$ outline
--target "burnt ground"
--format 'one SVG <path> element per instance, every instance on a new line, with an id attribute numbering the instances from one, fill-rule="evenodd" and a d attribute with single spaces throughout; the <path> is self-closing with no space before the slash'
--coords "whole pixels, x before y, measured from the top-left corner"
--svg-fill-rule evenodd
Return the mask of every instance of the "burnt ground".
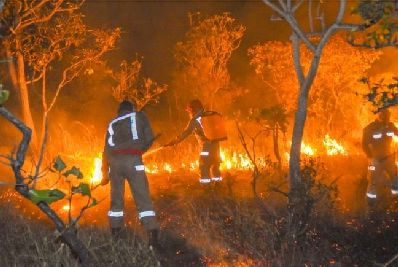
<path id="1" fill-rule="evenodd" d="M 164 251 L 156 252 L 147 249 L 146 236 L 136 217 L 134 202 L 126 189 L 126 231 L 121 240 L 117 241 L 111 239 L 108 230 L 106 213 L 109 207 L 108 187 L 100 188 L 93 193 L 98 199 L 104 199 L 99 205 L 87 211 L 80 223 L 79 234 L 93 253 L 98 266 L 211 266 L 377 266 L 390 260 L 398 253 L 398 201 L 389 194 L 388 180 L 384 182 L 380 188 L 380 196 L 377 202 L 368 203 L 365 196 L 366 184 L 366 161 L 361 157 L 340 157 L 322 158 L 318 167 L 319 178 L 324 184 L 336 183 L 338 194 L 328 201 L 320 201 L 310 215 L 305 227 L 306 231 L 295 251 L 289 249 L 290 237 L 284 233 L 288 216 L 286 210 L 286 197 L 270 188 L 270 184 L 279 184 L 278 190 L 287 191 L 287 182 L 283 175 L 277 177 L 265 176 L 257 182 L 258 193 L 261 197 L 261 205 L 254 200 L 250 182 L 250 173 L 233 171 L 224 174 L 225 178 L 221 184 L 199 185 L 195 174 L 177 173 L 158 175 L 149 175 L 152 194 L 161 225 L 161 243 Z M 0 206 L 0 244 L 0 266 L 41 266 L 45 263 L 50 266 L 76 266 L 77 262 L 65 247 L 55 237 L 51 223 L 38 212 L 34 205 L 16 195 L 12 188 L 1 185 Z M 60 202 L 52 205 L 65 219 L 67 214 L 61 208 L 65 203 Z M 2 176 L 11 182 L 11 174 L 2 166 Z M 390 266 L 398 266 L 398 261 L 393 261 Z"/>

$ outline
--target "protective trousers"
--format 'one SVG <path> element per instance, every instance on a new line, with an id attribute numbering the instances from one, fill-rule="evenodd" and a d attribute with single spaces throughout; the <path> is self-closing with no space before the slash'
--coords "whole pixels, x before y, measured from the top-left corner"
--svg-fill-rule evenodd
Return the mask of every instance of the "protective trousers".
<path id="1" fill-rule="evenodd" d="M 139 218 L 144 227 L 148 231 L 158 229 L 159 225 L 157 221 L 150 195 L 148 182 L 141 156 L 135 155 L 111 155 L 109 162 L 109 173 L 111 185 L 111 199 L 110 210 L 108 214 L 111 228 L 121 228 L 124 224 L 124 204 L 125 178 L 128 181 L 132 194 L 134 198 Z"/>
<path id="2" fill-rule="evenodd" d="M 382 180 L 384 174 L 386 174 L 390 180 L 391 186 L 391 190 L 392 194 L 397 195 L 398 193 L 398 179 L 397 168 L 395 162 L 395 155 L 389 155 L 384 158 L 380 159 L 372 159 L 368 167 L 368 183 L 367 194 L 368 198 L 377 198 L 377 187 Z"/>
<path id="3" fill-rule="evenodd" d="M 212 181 L 218 182 L 222 180 L 220 169 L 220 153 L 219 142 L 216 141 L 212 142 L 204 142 L 200 156 L 199 165 L 201 177 L 199 180 L 200 183 L 209 183 Z"/>

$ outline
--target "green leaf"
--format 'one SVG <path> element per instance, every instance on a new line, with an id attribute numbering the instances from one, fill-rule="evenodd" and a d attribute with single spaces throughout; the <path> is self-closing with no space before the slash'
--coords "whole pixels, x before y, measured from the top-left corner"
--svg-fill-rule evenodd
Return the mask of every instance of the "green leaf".
<path id="1" fill-rule="evenodd" d="M 68 175 L 73 175 L 77 177 L 77 179 L 83 179 L 83 174 L 80 170 L 80 169 L 74 166 L 72 168 L 66 171 L 65 171 L 63 175 L 66 177 L 70 176 Z"/>
<path id="2" fill-rule="evenodd" d="M 59 172 L 60 172 L 66 168 L 66 164 L 64 162 L 60 157 L 61 156 L 57 156 L 54 161 L 53 168 Z"/>
<path id="3" fill-rule="evenodd" d="M 61 191 L 57 189 L 50 190 L 46 189 L 48 190 L 29 190 L 28 194 L 30 199 L 33 203 L 37 204 L 40 202 L 44 202 L 48 204 L 50 204 L 56 201 L 63 199 L 66 195 Z"/>
<path id="4" fill-rule="evenodd" d="M 79 186 L 76 187 L 72 186 L 72 193 L 75 194 L 79 193 L 83 196 L 91 196 L 91 192 L 89 184 L 85 183 L 80 183 Z"/>
<path id="5" fill-rule="evenodd" d="M 2 90 L 0 86 L 0 105 L 4 104 L 8 99 L 9 97 L 9 91 L 7 90 Z"/>
<path id="6" fill-rule="evenodd" d="M 97 205 L 99 202 L 94 198 L 93 198 L 91 203 L 89 204 L 88 208 L 90 208 Z"/>

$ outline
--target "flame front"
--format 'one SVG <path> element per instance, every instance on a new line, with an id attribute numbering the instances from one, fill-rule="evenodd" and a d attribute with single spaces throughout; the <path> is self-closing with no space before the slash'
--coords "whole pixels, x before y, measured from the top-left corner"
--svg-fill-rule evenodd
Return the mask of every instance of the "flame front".
<path id="1" fill-rule="evenodd" d="M 324 138 L 323 143 L 326 149 L 327 155 L 331 156 L 334 155 L 340 154 L 345 155 L 347 155 L 347 153 L 343 146 L 333 139 L 327 134 L 326 134 Z"/>
<path id="2" fill-rule="evenodd" d="M 302 144 L 301 151 L 304 155 L 305 154 L 309 156 L 314 156 L 316 152 L 316 150 L 310 146 L 306 144 L 303 141 Z"/>
<path id="3" fill-rule="evenodd" d="M 94 158 L 94 168 L 91 180 L 91 183 L 95 184 L 100 182 L 102 177 L 102 169 L 101 171 L 102 165 L 102 157 L 99 156 L 99 157 Z"/>

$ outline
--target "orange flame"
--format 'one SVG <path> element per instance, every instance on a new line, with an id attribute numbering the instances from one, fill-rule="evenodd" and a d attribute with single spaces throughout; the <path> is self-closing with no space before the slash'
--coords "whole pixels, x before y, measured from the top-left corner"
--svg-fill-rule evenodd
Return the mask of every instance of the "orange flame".
<path id="1" fill-rule="evenodd" d="M 327 133 L 324 138 L 323 143 L 326 149 L 327 155 L 331 156 L 334 155 L 340 154 L 343 155 L 347 155 L 347 153 L 343 146 L 336 141 L 336 140 L 331 138 Z"/>
<path id="2" fill-rule="evenodd" d="M 316 154 L 317 150 L 308 145 L 303 142 L 302 143 L 301 147 L 301 151 L 304 155 L 305 154 L 309 156 L 314 156 Z"/>
<path id="3" fill-rule="evenodd" d="M 100 154 L 99 156 L 94 158 L 94 166 L 92 174 L 91 183 L 95 184 L 100 182 L 102 177 L 102 169 L 101 171 L 102 165 L 102 157 Z"/>

